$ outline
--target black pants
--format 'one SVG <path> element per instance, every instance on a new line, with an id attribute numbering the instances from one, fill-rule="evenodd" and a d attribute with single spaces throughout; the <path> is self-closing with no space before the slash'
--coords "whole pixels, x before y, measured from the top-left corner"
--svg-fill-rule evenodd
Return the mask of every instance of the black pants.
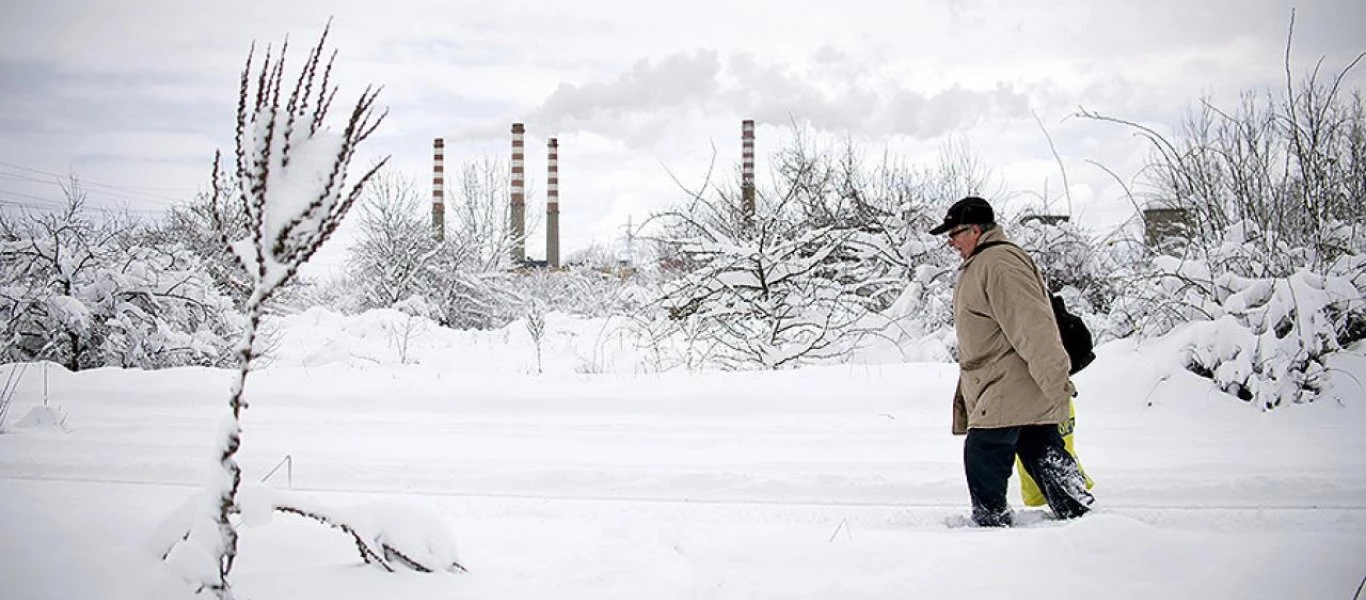
<path id="1" fill-rule="evenodd" d="M 1013 469 L 1014 458 L 1018 454 L 1025 469 L 1038 484 L 1055 516 L 1060 519 L 1071 519 L 1086 513 L 1093 499 L 1085 486 L 1085 480 L 1072 456 L 1067 453 L 1057 425 L 1031 425 L 992 429 L 970 428 L 964 446 L 964 465 L 973 508 L 973 521 L 982 526 L 1009 526 L 1012 521 L 1007 498 L 1008 481 Z"/>

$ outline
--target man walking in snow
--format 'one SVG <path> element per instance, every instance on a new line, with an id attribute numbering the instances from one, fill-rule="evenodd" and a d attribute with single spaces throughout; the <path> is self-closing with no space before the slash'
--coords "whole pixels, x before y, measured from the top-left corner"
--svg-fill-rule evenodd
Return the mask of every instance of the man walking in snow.
<path id="1" fill-rule="evenodd" d="M 1069 376 L 1070 361 L 1062 343 L 1043 280 L 1029 254 L 1010 242 L 995 221 L 993 209 L 983 198 L 967 197 L 950 206 L 942 224 L 929 231 L 933 235 L 948 234 L 947 242 L 963 257 L 954 291 L 953 308 L 959 351 L 960 375 L 954 399 L 953 434 L 965 435 L 964 467 L 972 503 L 972 520 L 980 526 L 1011 526 L 1012 518 L 1007 499 L 1007 485 L 1017 453 L 1026 470 L 1039 485 L 1057 519 L 1071 519 L 1086 513 L 1093 499 L 1074 459 L 1066 452 L 1058 425 L 1067 420 L 1074 388 Z"/>

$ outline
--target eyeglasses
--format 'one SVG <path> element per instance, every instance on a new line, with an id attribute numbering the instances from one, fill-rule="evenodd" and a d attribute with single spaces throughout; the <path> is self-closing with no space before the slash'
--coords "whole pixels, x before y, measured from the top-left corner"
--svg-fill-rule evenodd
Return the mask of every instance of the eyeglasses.
<path id="1" fill-rule="evenodd" d="M 972 229 L 972 226 L 964 226 L 953 230 L 949 232 L 948 237 L 949 240 L 954 240 L 960 235 Z"/>

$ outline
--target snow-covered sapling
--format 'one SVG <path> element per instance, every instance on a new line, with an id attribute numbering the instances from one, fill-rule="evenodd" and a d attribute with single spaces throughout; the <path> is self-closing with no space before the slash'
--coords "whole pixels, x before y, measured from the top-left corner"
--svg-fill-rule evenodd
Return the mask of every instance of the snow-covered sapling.
<path id="1" fill-rule="evenodd" d="M 221 225 L 237 209 L 245 213 L 247 224 L 244 238 L 232 239 L 228 227 L 216 226 L 221 242 L 247 271 L 252 288 L 245 306 L 249 321 L 237 349 L 239 374 L 230 391 L 230 414 L 219 429 L 217 473 L 209 482 L 209 504 L 182 539 L 188 549 L 174 553 L 171 547 L 162 555 L 199 591 L 210 591 L 222 600 L 233 598 L 228 578 L 237 555 L 237 496 L 242 474 L 235 457 L 241 443 L 240 416 L 248 404 L 243 391 L 251 365 L 256 356 L 256 337 L 269 300 L 319 248 L 338 226 L 372 175 L 387 161 L 379 161 L 348 187 L 348 168 L 358 145 L 370 135 L 386 115 L 372 110 L 380 89 L 369 87 L 361 94 L 340 132 L 324 125 L 337 89 L 329 82 L 335 50 L 326 62 L 321 61 L 328 32 L 327 28 L 309 52 L 291 90 L 283 86 L 287 41 L 273 61 L 270 48 L 254 77 L 255 45 L 241 74 L 237 116 L 235 162 L 225 173 L 220 155 L 214 160 L 212 205 L 215 223 Z"/>
<path id="2" fill-rule="evenodd" d="M 546 325 L 544 306 L 538 301 L 533 300 L 527 309 L 526 322 L 526 328 L 534 344 L 536 360 L 536 367 L 538 375 L 543 372 L 542 363 L 542 343 Z"/>

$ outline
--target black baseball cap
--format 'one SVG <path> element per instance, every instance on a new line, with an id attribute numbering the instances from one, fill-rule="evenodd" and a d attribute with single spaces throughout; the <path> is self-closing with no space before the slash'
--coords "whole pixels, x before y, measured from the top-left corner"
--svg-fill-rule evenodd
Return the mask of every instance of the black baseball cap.
<path id="1" fill-rule="evenodd" d="M 930 230 L 930 235 L 939 235 L 961 225 L 970 225 L 974 224 L 981 225 L 994 223 L 994 211 L 988 202 L 980 197 L 968 196 L 954 203 L 948 210 L 942 224 Z"/>

